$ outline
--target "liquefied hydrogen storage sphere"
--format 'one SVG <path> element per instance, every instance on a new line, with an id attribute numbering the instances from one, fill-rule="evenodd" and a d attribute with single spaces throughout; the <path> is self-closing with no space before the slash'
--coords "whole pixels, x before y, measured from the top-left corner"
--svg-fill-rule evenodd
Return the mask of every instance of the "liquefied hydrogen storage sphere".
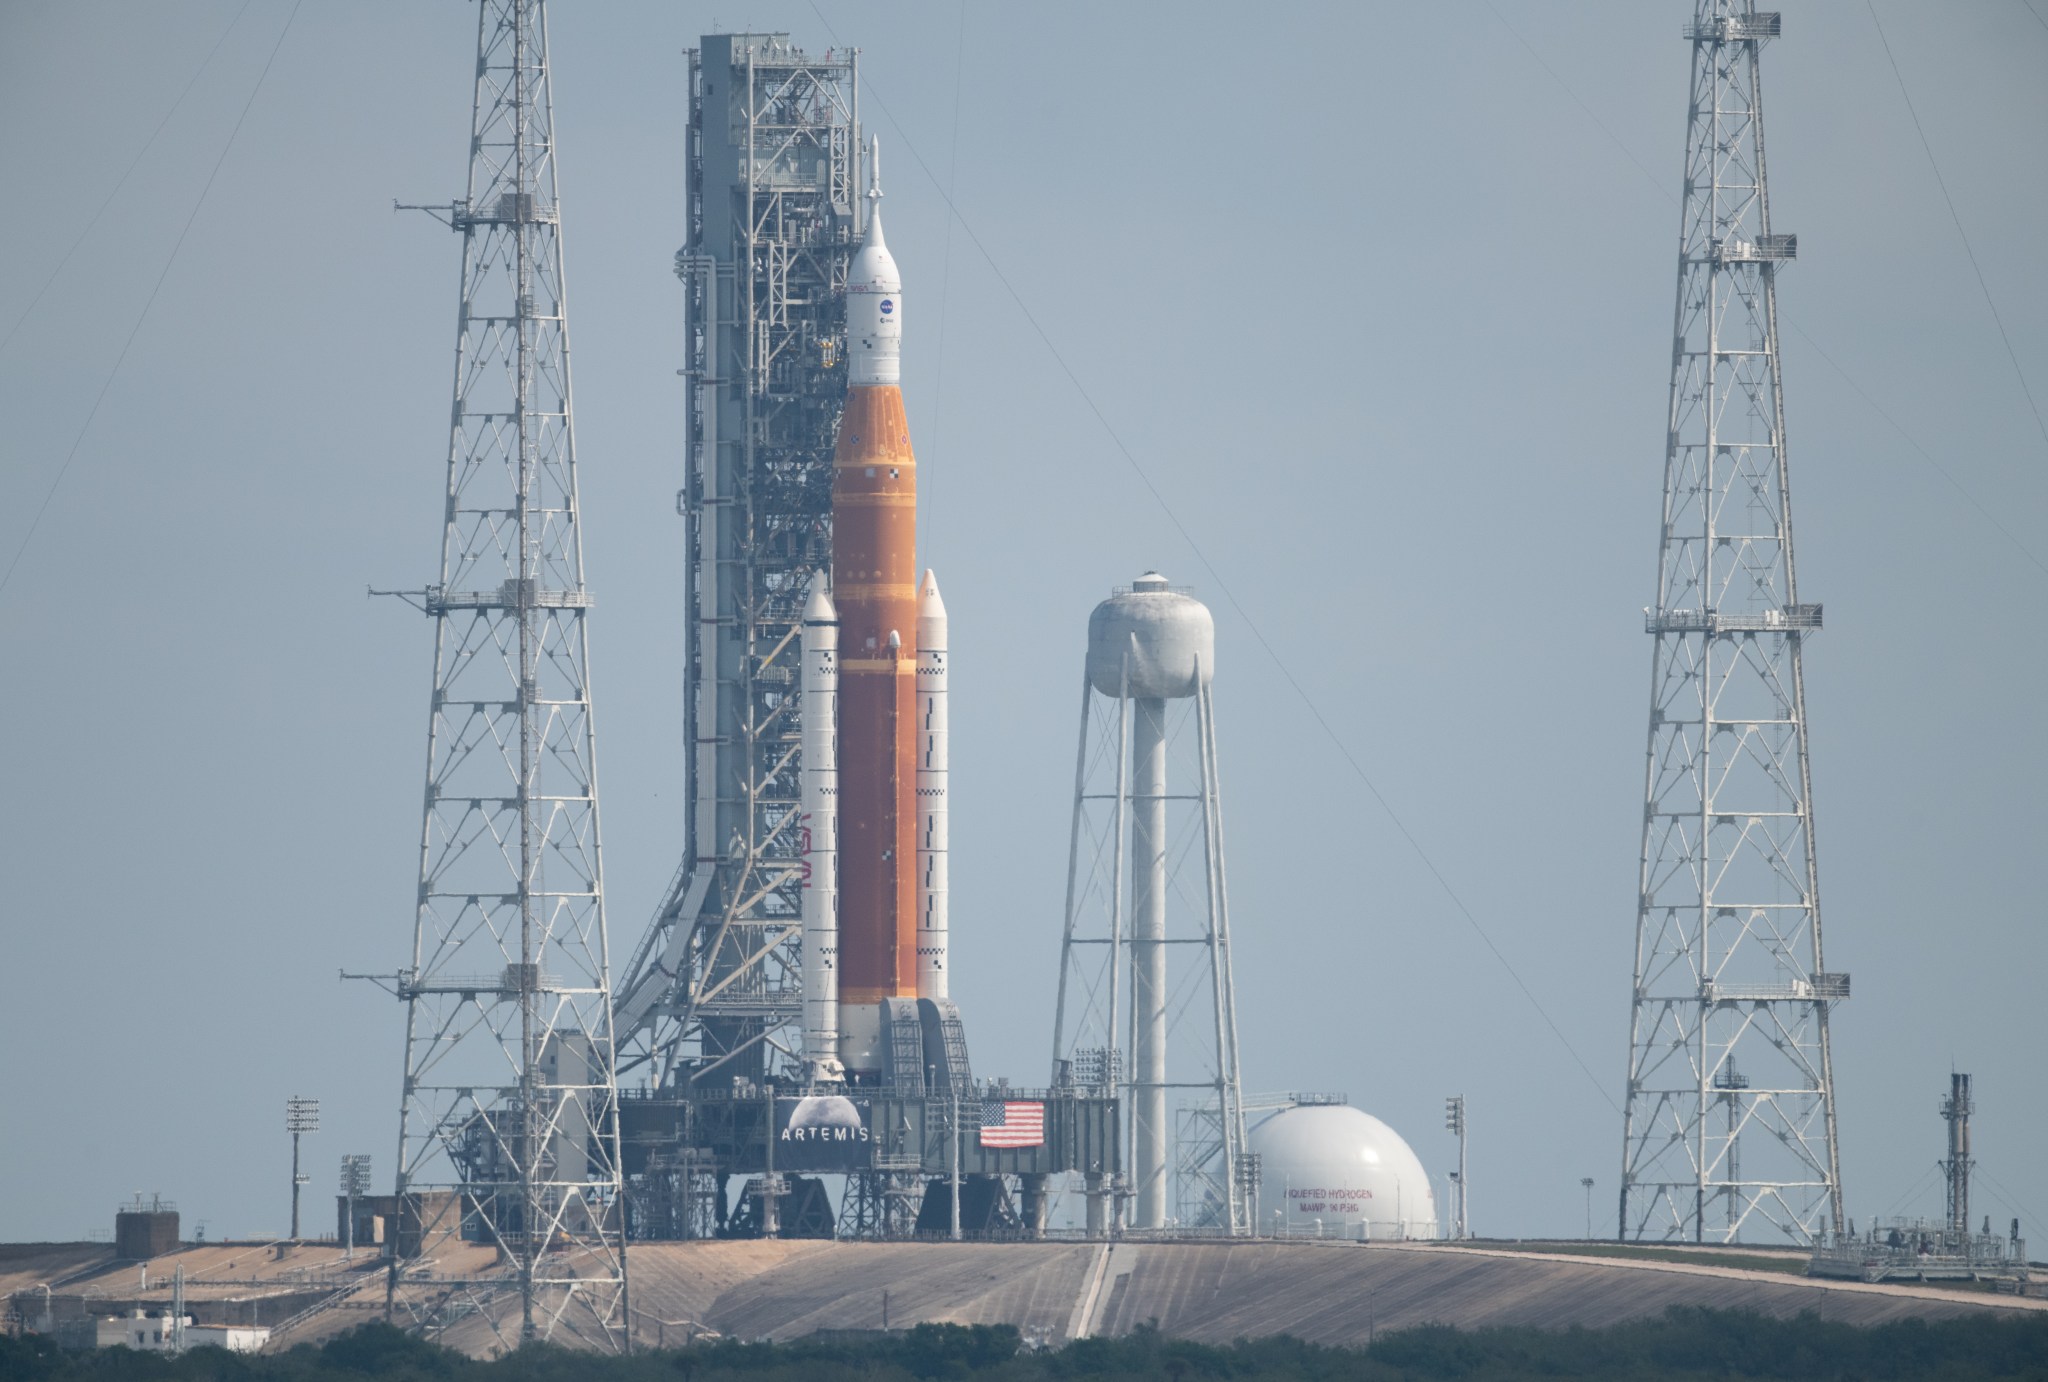
<path id="1" fill-rule="evenodd" d="M 1358 1109 L 1341 1105 L 1302 1105 L 1279 1110 L 1249 1129 L 1250 1148 L 1260 1157 L 1259 1231 L 1280 1236 L 1331 1237 L 1370 1241 L 1439 1238 L 1436 1206 L 1429 1176 L 1407 1142 L 1382 1121 Z"/>

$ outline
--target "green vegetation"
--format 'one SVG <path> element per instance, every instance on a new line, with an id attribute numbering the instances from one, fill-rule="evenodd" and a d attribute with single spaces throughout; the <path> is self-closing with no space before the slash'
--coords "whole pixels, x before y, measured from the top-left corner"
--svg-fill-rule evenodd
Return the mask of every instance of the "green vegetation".
<path id="1" fill-rule="evenodd" d="M 1437 1325 L 1394 1333 L 1363 1349 L 1326 1348 L 1284 1338 L 1213 1346 L 1171 1340 L 1149 1329 L 1118 1339 L 1089 1339 L 1056 1351 L 1028 1352 L 1012 1327 L 925 1326 L 874 1340 L 751 1344 L 729 1341 L 614 1360 L 545 1347 L 527 1349 L 492 1362 L 477 1362 L 375 1323 L 316 1347 L 303 1345 L 282 1354 L 246 1359 L 206 1348 L 175 1359 L 114 1349 L 68 1354 L 41 1338 L 0 1339 L 0 1382 L 359 1382 L 367 1378 L 414 1382 L 950 1382 L 956 1378 L 1016 1382 L 1255 1379 L 1283 1382 L 1505 1382 L 1509 1379 L 1836 1379 L 1974 1382 L 1978 1379 L 2048 1379 L 2048 1313 L 1904 1322 L 1869 1328 L 1827 1323 L 1809 1315 L 1786 1321 L 1746 1312 L 1675 1309 L 1661 1318 L 1597 1330 L 1493 1329 L 1467 1332 Z"/>

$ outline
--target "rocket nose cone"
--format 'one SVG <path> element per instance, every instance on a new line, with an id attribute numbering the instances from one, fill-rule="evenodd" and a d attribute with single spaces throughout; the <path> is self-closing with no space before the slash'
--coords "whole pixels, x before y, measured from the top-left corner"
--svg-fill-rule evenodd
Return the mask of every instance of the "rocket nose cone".
<path id="1" fill-rule="evenodd" d="M 891 252 L 882 238 L 878 221 L 871 222 L 869 235 L 855 254 L 849 269 L 849 285 L 855 291 L 874 293 L 901 293 L 903 284 L 900 270 Z"/>
<path id="2" fill-rule="evenodd" d="M 944 617 L 945 607 L 934 572 L 928 568 L 919 587 L 918 598 L 918 613 L 921 620 L 932 617 Z"/>
<path id="3" fill-rule="evenodd" d="M 826 577 L 821 573 L 813 584 L 811 593 L 803 612 L 804 622 L 815 623 L 836 622 L 836 607 L 830 596 Z"/>
<path id="4" fill-rule="evenodd" d="M 900 649 L 902 642 L 899 631 L 891 629 L 888 638 L 888 647 L 892 649 Z"/>

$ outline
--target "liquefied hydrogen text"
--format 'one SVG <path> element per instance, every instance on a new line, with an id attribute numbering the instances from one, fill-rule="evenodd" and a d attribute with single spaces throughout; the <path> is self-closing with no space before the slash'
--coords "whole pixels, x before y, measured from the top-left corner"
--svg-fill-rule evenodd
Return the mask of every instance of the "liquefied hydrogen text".
<path id="1" fill-rule="evenodd" d="M 1373 1199 L 1373 1192 L 1366 1188 L 1288 1188 L 1286 1195 L 1291 1210 L 1302 1213 L 1359 1214 L 1363 1211 L 1358 1201 Z"/>

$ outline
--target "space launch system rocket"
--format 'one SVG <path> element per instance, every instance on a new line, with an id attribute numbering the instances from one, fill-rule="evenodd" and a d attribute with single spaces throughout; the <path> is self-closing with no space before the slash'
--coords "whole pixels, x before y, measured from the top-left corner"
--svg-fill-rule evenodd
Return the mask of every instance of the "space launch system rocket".
<path id="1" fill-rule="evenodd" d="M 888 1000 L 947 997 L 946 614 L 934 575 L 916 580 L 916 469 L 901 389 L 902 283 L 881 227 L 878 149 L 870 158 L 869 214 L 862 241 L 849 266 L 846 294 L 848 385 L 833 460 L 831 590 L 814 589 L 803 626 L 804 764 L 802 782 L 809 841 L 809 885 L 805 894 L 805 1042 L 815 1074 L 836 1075 L 832 1055 L 856 1079 L 883 1069 L 884 1005 Z"/>

